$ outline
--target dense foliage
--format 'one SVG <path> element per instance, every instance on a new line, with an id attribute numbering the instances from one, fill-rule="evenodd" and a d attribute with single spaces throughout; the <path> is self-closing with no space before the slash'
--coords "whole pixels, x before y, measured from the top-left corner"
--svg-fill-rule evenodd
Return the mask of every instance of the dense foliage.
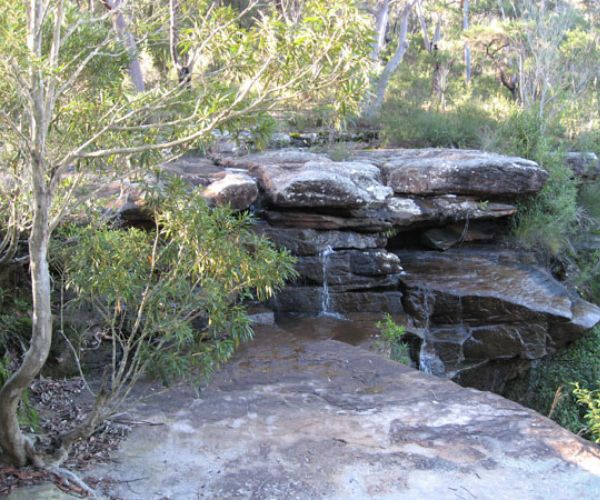
<path id="1" fill-rule="evenodd" d="M 192 379 L 209 375 L 231 356 L 240 343 L 252 338 L 252 327 L 246 312 L 246 304 L 254 300 L 266 300 L 291 277 L 295 274 L 292 257 L 252 230 L 252 218 L 247 214 L 236 214 L 226 207 L 209 209 L 198 192 L 188 193 L 176 182 L 155 203 L 156 230 L 149 231 L 132 228 L 121 230 L 95 225 L 69 228 L 57 254 L 67 292 L 74 294 L 66 308 L 90 307 L 100 322 L 99 326 L 112 348 L 112 365 L 109 369 L 103 413 L 109 413 L 119 405 L 140 376 L 150 371 L 167 383 L 174 379 Z"/>
<path id="2" fill-rule="evenodd" d="M 549 416 L 561 425 L 576 433 L 584 434 L 588 438 L 597 437 L 597 431 L 592 428 L 592 422 L 586 420 L 587 410 L 585 406 L 578 404 L 578 400 L 586 393 L 591 398 L 598 395 L 587 392 L 595 389 L 600 378 L 600 328 L 596 328 L 593 332 L 546 360 L 539 362 L 524 377 L 509 383 L 505 392 L 506 396 L 534 409 L 544 415 Z M 576 395 L 573 391 L 577 383 L 581 389 Z"/>

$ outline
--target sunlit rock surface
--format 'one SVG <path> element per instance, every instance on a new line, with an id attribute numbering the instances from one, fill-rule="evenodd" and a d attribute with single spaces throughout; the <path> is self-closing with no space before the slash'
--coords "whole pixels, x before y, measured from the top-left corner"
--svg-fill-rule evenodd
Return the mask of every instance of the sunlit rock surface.
<path id="1" fill-rule="evenodd" d="M 346 343 L 291 334 L 276 327 L 261 327 L 255 342 L 243 348 L 200 395 L 172 389 L 135 408 L 130 417 L 159 426 L 139 424 L 114 456 L 115 462 L 92 469 L 88 474 L 109 480 L 112 495 L 127 500 L 155 498 L 336 499 L 384 498 L 393 499 L 454 498 L 583 499 L 600 497 L 600 456 L 598 449 L 542 416 L 495 395 L 461 387 L 448 381 L 428 376 Z"/>
<path id="2" fill-rule="evenodd" d="M 359 152 L 353 157 L 362 161 L 370 161 L 379 165 L 388 185 L 398 194 L 424 195 L 443 194 L 447 193 L 473 195 L 494 198 L 535 193 L 541 189 L 549 175 L 534 162 L 520 158 L 505 156 L 474 150 L 440 149 L 423 149 L 385 150 Z"/>
<path id="3" fill-rule="evenodd" d="M 393 194 L 391 189 L 382 184 L 380 170 L 373 165 L 363 162 L 310 161 L 302 164 L 264 164 L 251 169 L 258 179 L 266 198 L 266 202 L 276 207 L 293 208 L 340 208 L 344 209 L 360 207 L 373 204 L 382 204 Z"/>

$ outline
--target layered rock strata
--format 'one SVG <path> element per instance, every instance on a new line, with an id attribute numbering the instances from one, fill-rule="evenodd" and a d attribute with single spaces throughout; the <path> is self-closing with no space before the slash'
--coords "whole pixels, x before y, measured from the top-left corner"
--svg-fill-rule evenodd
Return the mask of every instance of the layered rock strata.
<path id="1" fill-rule="evenodd" d="M 409 330 L 413 340 L 415 361 L 421 369 L 484 389 L 496 389 L 525 366 L 572 341 L 600 321 L 600 309 L 582 300 L 537 264 L 531 255 L 503 250 L 498 243 L 516 209 L 517 202 L 540 191 L 549 175 L 533 161 L 475 151 L 440 149 L 417 150 L 379 150 L 355 152 L 347 161 L 334 162 L 325 155 L 299 150 L 283 150 L 212 160 L 188 158 L 165 166 L 156 182 L 162 182 L 169 175 L 176 175 L 193 188 L 201 186 L 209 204 L 229 204 L 237 210 L 252 209 L 258 218 L 257 230 L 297 257 L 298 279 L 277 296 L 272 305 L 280 312 L 341 315 L 352 312 L 408 314 L 411 319 Z M 135 220 L 135 205 L 143 209 L 143 199 L 130 193 L 111 207 L 123 217 Z M 471 250 L 471 245 L 483 245 L 484 250 Z"/>

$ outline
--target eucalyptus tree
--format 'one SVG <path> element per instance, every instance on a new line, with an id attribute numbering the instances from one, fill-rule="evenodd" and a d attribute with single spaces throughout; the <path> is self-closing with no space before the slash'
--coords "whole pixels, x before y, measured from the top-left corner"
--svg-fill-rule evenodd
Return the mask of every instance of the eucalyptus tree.
<path id="1" fill-rule="evenodd" d="M 22 394 L 47 361 L 52 338 L 51 279 L 48 261 L 50 236 L 73 205 L 86 200 L 80 196 L 80 188 L 92 177 L 106 182 L 131 170 L 143 170 L 174 157 L 204 140 L 215 128 L 237 127 L 295 100 L 329 99 L 338 103 L 339 110 L 355 107 L 366 86 L 370 36 L 368 24 L 352 3 L 345 0 L 307 0 L 296 22 L 287 22 L 274 8 L 262 7 L 250 26 L 241 27 L 238 11 L 203 0 L 181 0 L 183 13 L 190 16 L 176 46 L 180 57 L 184 54 L 193 69 L 190 79 L 173 78 L 173 72 L 162 73 L 142 87 L 129 79 L 132 60 L 140 55 L 133 51 L 169 46 L 169 18 L 162 2 L 151 17 L 135 16 L 136 3 L 110 1 L 108 10 L 91 4 L 89 10 L 70 0 L 30 0 L 0 3 L 0 29 L 3 56 L 0 61 L 0 158 L 2 170 L 2 207 L 5 241 L 0 244 L 7 260 L 14 256 L 17 238 L 27 236 L 33 305 L 31 342 L 19 366 L 0 390 L 0 445 L 5 459 L 16 465 L 39 462 L 39 454 L 18 427 L 17 410 Z M 131 24 L 125 27 L 118 20 L 123 14 Z M 250 0 L 249 7 L 260 5 L 259 0 Z M 137 33 L 134 46 L 131 33 Z"/>
<path id="2" fill-rule="evenodd" d="M 407 0 L 398 8 L 397 21 L 399 25 L 395 50 L 384 66 L 380 73 L 373 81 L 372 95 L 367 101 L 363 111 L 364 116 L 374 116 L 379 112 L 384 101 L 386 91 L 388 87 L 390 80 L 402 61 L 409 46 L 409 20 L 417 0 Z M 377 57 L 381 51 L 381 42 L 389 18 L 390 2 L 383 1 L 378 7 L 376 14 L 376 20 L 377 38 L 372 50 L 372 58 Z"/>

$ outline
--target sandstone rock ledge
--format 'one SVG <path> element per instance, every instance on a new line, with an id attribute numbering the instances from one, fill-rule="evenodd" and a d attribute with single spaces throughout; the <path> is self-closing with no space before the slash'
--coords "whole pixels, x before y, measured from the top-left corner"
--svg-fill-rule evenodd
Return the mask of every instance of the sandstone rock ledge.
<path id="1" fill-rule="evenodd" d="M 600 309 L 579 299 L 576 294 L 537 266 L 533 254 L 524 255 L 524 261 L 506 263 L 511 218 L 518 210 L 516 203 L 541 190 L 549 174 L 532 161 L 472 150 L 436 149 L 355 150 L 346 161 L 333 161 L 325 155 L 303 150 L 286 149 L 269 151 L 237 157 L 185 158 L 162 166 L 162 172 L 152 181 L 158 185 L 170 174 L 202 192 L 210 204 L 229 204 L 237 210 L 251 209 L 259 222 L 255 229 L 297 257 L 298 277 L 270 303 L 280 313 L 346 314 L 359 312 L 409 314 L 414 328 L 413 359 L 424 370 L 482 389 L 501 391 L 505 382 L 529 367 L 531 361 L 540 359 L 578 338 L 600 321 Z M 144 213 L 143 199 L 132 182 L 113 195 L 108 207 L 125 222 L 140 223 L 149 215 Z M 589 155 L 570 155 L 569 161 L 579 177 L 593 178 L 596 158 Z M 467 246 L 484 246 L 486 255 L 473 256 Z M 594 241 L 580 243 L 594 249 Z M 110 200 L 111 188 L 105 194 Z"/>
<path id="2" fill-rule="evenodd" d="M 461 387 L 448 381 L 428 376 L 353 346 L 330 340 L 300 339 L 276 327 L 262 327 L 256 341 L 246 346 L 197 399 L 175 389 L 137 408 L 134 417 L 164 425 L 137 427 L 114 458 L 116 462 L 89 472 L 94 475 L 130 482 L 114 482 L 112 494 L 125 499 L 171 498 L 181 500 L 201 498 L 304 499 L 330 498 L 335 499 L 375 498 L 404 499 L 579 499 L 600 497 L 600 454 L 598 449 L 539 415 L 499 396 Z"/>

